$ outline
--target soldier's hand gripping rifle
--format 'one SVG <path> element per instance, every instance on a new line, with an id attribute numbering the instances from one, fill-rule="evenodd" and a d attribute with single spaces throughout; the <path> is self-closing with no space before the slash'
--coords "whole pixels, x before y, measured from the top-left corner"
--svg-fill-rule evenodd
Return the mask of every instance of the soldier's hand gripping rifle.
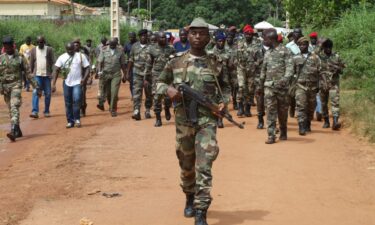
<path id="1" fill-rule="evenodd" d="M 244 121 L 243 123 L 239 123 L 234 120 L 227 110 L 223 111 L 220 111 L 218 105 L 214 103 L 208 98 L 201 93 L 193 89 L 189 86 L 185 84 L 181 84 L 180 86 L 179 84 L 178 90 L 184 98 L 184 96 L 185 96 L 190 99 L 197 102 L 197 104 L 209 109 L 214 114 L 227 119 L 227 120 L 241 129 L 244 129 Z"/>

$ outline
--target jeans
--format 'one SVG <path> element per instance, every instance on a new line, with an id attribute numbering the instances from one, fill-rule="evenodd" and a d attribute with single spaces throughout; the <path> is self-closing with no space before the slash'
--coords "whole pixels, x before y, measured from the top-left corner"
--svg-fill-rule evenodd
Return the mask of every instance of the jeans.
<path id="1" fill-rule="evenodd" d="M 82 92 L 81 87 L 79 84 L 71 87 L 66 85 L 64 80 L 63 85 L 64 99 L 65 101 L 66 115 L 68 123 L 73 123 L 73 125 L 76 120 L 80 120 L 80 112 L 82 96 Z"/>
<path id="2" fill-rule="evenodd" d="M 49 77 L 35 76 L 35 80 L 38 84 L 41 90 L 43 91 L 45 99 L 45 108 L 44 113 L 50 113 L 49 108 L 50 108 L 51 96 L 51 78 Z M 35 113 L 39 113 L 39 98 L 37 94 L 37 90 L 35 89 L 33 90 L 32 99 L 32 112 Z"/>

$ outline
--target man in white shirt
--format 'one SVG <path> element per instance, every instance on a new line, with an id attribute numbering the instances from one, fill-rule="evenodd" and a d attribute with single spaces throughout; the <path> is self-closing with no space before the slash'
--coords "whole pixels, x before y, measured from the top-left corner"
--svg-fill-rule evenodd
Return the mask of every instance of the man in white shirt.
<path id="1" fill-rule="evenodd" d="M 55 69 L 53 75 L 53 81 L 52 92 L 56 92 L 56 82 L 60 73 L 64 80 L 63 83 L 63 88 L 65 104 L 66 111 L 67 123 L 66 128 L 81 127 L 80 116 L 80 112 L 82 97 L 82 91 L 81 86 L 85 84 L 89 76 L 89 62 L 84 54 L 81 58 L 80 53 L 75 52 L 73 43 L 68 43 L 66 46 L 66 52 L 58 58 L 55 64 Z M 84 73 L 82 73 L 82 69 L 84 69 Z"/>

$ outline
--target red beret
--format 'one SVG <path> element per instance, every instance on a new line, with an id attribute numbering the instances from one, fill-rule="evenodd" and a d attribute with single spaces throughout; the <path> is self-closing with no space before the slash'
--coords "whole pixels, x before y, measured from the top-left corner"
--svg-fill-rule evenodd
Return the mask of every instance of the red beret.
<path id="1" fill-rule="evenodd" d="M 247 24 L 243 29 L 243 32 L 246 33 L 254 33 L 254 31 L 252 27 L 251 26 Z"/>
<path id="2" fill-rule="evenodd" d="M 317 38 L 318 37 L 318 33 L 317 32 L 313 32 L 309 35 L 311 39 L 312 38 Z"/>
<path id="3" fill-rule="evenodd" d="M 278 42 L 281 43 L 283 42 L 283 38 L 282 34 L 278 34 Z"/>

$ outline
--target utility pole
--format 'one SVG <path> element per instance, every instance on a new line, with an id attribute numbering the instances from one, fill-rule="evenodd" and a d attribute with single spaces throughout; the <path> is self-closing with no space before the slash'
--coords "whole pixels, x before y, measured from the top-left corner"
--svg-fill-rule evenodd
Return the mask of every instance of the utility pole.
<path id="1" fill-rule="evenodd" d="M 117 37 L 120 41 L 120 30 L 119 21 L 120 17 L 119 12 L 119 0 L 111 0 L 110 12 L 111 16 L 111 36 L 112 38 Z"/>

